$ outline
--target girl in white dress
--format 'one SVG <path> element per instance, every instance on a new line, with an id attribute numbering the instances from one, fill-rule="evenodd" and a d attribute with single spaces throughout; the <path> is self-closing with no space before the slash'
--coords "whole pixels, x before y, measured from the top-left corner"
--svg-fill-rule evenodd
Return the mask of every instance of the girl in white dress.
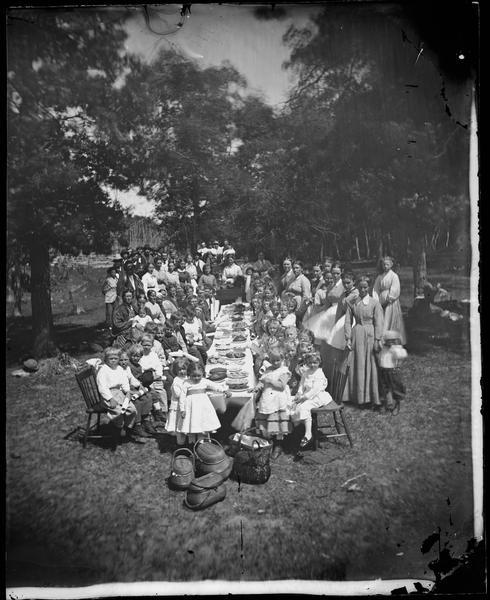
<path id="1" fill-rule="evenodd" d="M 254 389 L 254 393 L 261 392 L 257 407 L 255 419 L 257 430 L 267 439 L 273 439 L 274 450 L 273 448 L 272 458 L 277 458 L 282 452 L 281 442 L 286 435 L 291 432 L 290 418 L 288 408 L 290 401 L 290 392 L 288 384 L 292 374 L 283 363 L 284 355 L 280 352 L 272 350 L 268 356 L 269 367 L 261 376 L 257 385 Z"/>
<path id="2" fill-rule="evenodd" d="M 209 397 L 208 392 L 224 392 L 226 397 L 230 397 L 231 393 L 227 389 L 226 384 L 220 384 L 212 382 L 204 377 L 204 371 L 202 366 L 198 363 L 193 363 L 187 370 L 188 379 L 184 382 L 179 398 L 179 407 L 181 423 L 177 428 L 178 432 L 185 435 L 189 443 L 193 443 L 199 439 L 208 438 L 210 433 L 214 433 L 221 425 L 213 405 Z"/>
<path id="3" fill-rule="evenodd" d="M 167 432 L 176 437 L 177 445 L 181 446 L 185 444 L 186 436 L 180 430 L 182 423 L 182 417 L 179 408 L 179 399 L 184 389 L 184 385 L 187 379 L 187 373 L 189 362 L 182 358 L 177 358 L 172 365 L 171 371 L 174 378 L 171 387 L 171 400 L 165 429 Z"/>
<path id="4" fill-rule="evenodd" d="M 333 400 L 331 396 L 326 390 L 328 381 L 321 368 L 321 358 L 319 352 L 313 352 L 306 356 L 306 369 L 302 371 L 301 379 L 299 385 L 292 407 L 291 416 L 293 423 L 303 423 L 305 428 L 305 433 L 300 443 L 300 447 L 304 448 L 308 445 L 312 438 L 312 421 L 311 410 L 315 408 L 319 408 L 328 404 Z"/>

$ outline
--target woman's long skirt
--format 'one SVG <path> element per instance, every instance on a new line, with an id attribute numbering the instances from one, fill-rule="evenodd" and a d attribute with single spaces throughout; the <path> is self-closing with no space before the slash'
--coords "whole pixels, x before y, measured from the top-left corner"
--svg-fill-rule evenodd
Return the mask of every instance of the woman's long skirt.
<path id="1" fill-rule="evenodd" d="M 399 300 L 396 300 L 395 302 L 386 305 L 384 309 L 384 331 L 391 330 L 397 331 L 400 335 L 401 344 L 404 345 L 406 344 L 406 335 L 403 318 L 401 307 Z"/>
<path id="2" fill-rule="evenodd" d="M 307 313 L 303 322 L 303 327 L 312 331 L 315 337 L 315 343 L 319 344 L 323 341 L 328 341 L 335 323 L 336 309 L 336 304 L 326 309 L 322 309 L 318 310 L 317 307 L 309 307 L 316 309 L 309 314 Z"/>
<path id="3" fill-rule="evenodd" d="M 349 363 L 350 369 L 347 384 L 347 399 L 360 405 L 370 404 L 381 405 L 379 394 L 378 379 L 378 373 L 374 348 L 374 328 L 372 324 L 368 325 L 364 325 L 356 324 L 352 330 L 352 350 L 349 357 Z"/>

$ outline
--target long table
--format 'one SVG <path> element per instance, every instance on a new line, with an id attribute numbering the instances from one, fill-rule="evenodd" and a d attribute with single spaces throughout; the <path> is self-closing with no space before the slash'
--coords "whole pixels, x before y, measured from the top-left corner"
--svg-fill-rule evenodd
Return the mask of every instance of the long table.
<path id="1" fill-rule="evenodd" d="M 248 381 L 248 388 L 245 390 L 231 390 L 231 397 L 225 398 L 223 394 L 210 394 L 211 401 L 217 412 L 222 414 L 226 412 L 229 407 L 242 407 L 252 396 L 252 390 L 257 383 L 253 367 L 253 356 L 250 347 L 251 343 L 250 338 L 250 325 L 253 314 L 248 304 L 243 303 L 246 309 L 243 314 L 244 322 L 248 327 L 242 333 L 247 337 L 245 341 L 239 342 L 235 345 L 244 348 L 245 356 L 243 360 L 243 364 L 237 365 L 233 360 L 229 360 L 221 354 L 219 354 L 217 346 L 226 342 L 231 338 L 223 331 L 232 327 L 233 304 L 222 306 L 218 315 L 215 321 L 216 327 L 212 345 L 208 351 L 208 360 L 206 366 L 206 375 L 207 377 L 212 369 L 218 367 L 226 368 L 227 370 L 239 368 L 247 373 Z M 230 350 L 233 350 L 233 346 L 230 342 Z"/>

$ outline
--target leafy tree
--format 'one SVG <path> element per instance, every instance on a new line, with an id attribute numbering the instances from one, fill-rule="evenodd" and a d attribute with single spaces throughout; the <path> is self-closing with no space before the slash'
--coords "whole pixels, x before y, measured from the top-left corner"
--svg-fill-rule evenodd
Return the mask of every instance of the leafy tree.
<path id="1" fill-rule="evenodd" d="M 8 195 L 7 208 L 9 245 L 17 252 L 25 252 L 30 261 L 34 355 L 41 356 L 52 353 L 55 349 L 50 291 L 49 262 L 49 248 L 57 248 L 64 252 L 72 252 L 109 249 L 112 241 L 110 232 L 116 233 L 121 229 L 123 212 L 118 205 L 113 205 L 101 187 L 101 183 L 125 183 L 117 176 L 119 159 L 115 159 L 114 120 L 107 109 L 119 92 L 116 83 L 125 73 L 129 63 L 122 51 L 125 34 L 119 21 L 99 11 L 61 12 L 57 10 L 11 10 L 8 16 Z M 103 151 L 112 155 L 110 160 L 100 160 Z M 116 142 L 124 147 L 124 140 Z"/>
<path id="2" fill-rule="evenodd" d="M 309 182 L 324 178 L 329 184 L 319 192 L 314 185 L 307 188 L 310 204 L 323 203 L 324 209 L 318 214 L 312 211 L 313 218 L 327 229 L 330 223 L 339 231 L 339 245 L 345 256 L 352 252 L 352 239 L 364 239 L 366 255 L 376 250 L 395 252 L 405 258 L 411 246 L 427 245 L 468 215 L 467 167 L 469 98 L 471 94 L 468 73 L 454 84 L 450 111 L 444 93 L 443 82 L 432 61 L 419 56 L 424 39 L 416 45 L 410 38 L 417 39 L 413 29 L 408 34 L 400 26 L 410 24 L 397 7 L 328 6 L 315 20 L 316 30 L 290 28 L 284 38 L 293 50 L 287 66 L 298 74 L 298 82 L 289 99 L 290 112 L 297 122 L 306 123 L 299 115 L 308 115 L 307 119 L 319 126 L 309 128 L 305 149 L 310 165 L 319 171 L 310 173 Z"/>

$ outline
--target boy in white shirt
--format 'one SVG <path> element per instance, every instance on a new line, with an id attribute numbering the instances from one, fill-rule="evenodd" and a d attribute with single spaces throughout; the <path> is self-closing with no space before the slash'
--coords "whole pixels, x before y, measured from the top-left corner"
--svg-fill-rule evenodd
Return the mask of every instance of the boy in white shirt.
<path id="1" fill-rule="evenodd" d="M 401 377 L 399 366 L 408 355 L 405 349 L 401 344 L 399 332 L 388 330 L 383 333 L 383 346 L 378 355 L 379 375 L 379 388 L 380 396 L 384 399 L 386 410 L 392 413 L 399 411 L 400 402 L 404 397 L 406 393 L 406 389 Z"/>

